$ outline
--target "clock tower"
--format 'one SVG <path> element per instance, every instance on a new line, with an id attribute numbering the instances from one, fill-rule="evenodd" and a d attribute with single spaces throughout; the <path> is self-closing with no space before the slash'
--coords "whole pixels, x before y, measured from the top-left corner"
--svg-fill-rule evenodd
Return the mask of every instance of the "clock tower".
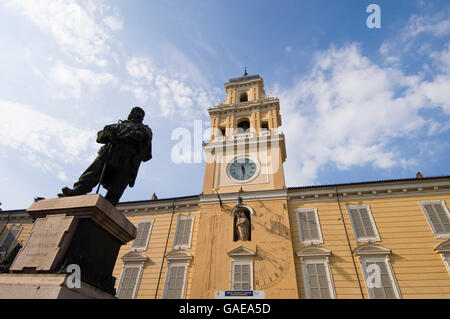
<path id="1" fill-rule="evenodd" d="M 258 75 L 248 75 L 246 71 L 242 77 L 232 78 L 224 85 L 227 95 L 225 100 L 220 104 L 208 109 L 211 120 L 211 132 L 210 141 L 203 144 L 207 160 L 204 179 L 203 194 L 236 192 L 240 190 L 247 191 L 272 190 L 285 188 L 285 182 L 283 164 L 286 158 L 285 137 L 277 131 L 281 125 L 280 107 L 278 99 L 266 96 L 264 88 L 264 80 Z"/>

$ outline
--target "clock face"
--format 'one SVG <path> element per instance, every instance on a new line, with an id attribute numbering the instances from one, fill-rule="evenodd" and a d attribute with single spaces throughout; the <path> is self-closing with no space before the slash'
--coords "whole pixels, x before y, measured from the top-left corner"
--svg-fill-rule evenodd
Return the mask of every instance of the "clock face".
<path id="1" fill-rule="evenodd" d="M 228 166 L 228 172 L 230 176 L 234 179 L 238 181 L 246 181 L 250 179 L 256 175 L 257 170 L 257 166 L 255 162 L 251 159 L 247 157 L 240 157 L 242 158 L 237 158 L 232 161 Z"/>

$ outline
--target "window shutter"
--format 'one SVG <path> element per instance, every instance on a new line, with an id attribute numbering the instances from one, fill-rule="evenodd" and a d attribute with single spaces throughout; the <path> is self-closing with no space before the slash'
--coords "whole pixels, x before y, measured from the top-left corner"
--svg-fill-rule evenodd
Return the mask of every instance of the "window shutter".
<path id="1" fill-rule="evenodd" d="M 369 210 L 365 207 L 358 208 L 350 208 L 349 210 L 354 227 L 355 232 L 358 239 L 374 239 L 377 237 L 375 227 L 372 222 Z"/>
<path id="2" fill-rule="evenodd" d="M 178 223 L 177 232 L 175 236 L 175 246 L 189 246 L 191 234 L 192 225 L 193 219 L 191 218 L 179 218 Z"/>
<path id="3" fill-rule="evenodd" d="M 315 264 L 317 263 L 311 263 L 306 266 L 308 274 L 310 293 L 312 299 L 330 299 L 331 295 L 329 281 L 327 274 L 327 271 L 325 263 Z"/>
<path id="4" fill-rule="evenodd" d="M 300 225 L 300 233 L 302 242 L 307 241 L 321 241 L 321 237 L 319 227 L 316 216 L 316 212 L 313 210 L 308 211 L 298 211 L 298 221 Z"/>
<path id="5" fill-rule="evenodd" d="M 129 267 L 124 269 L 124 272 L 122 280 L 120 289 L 118 295 L 119 298 L 124 299 L 129 299 L 133 298 L 133 293 L 135 289 L 136 286 L 139 273 L 139 268 L 133 268 Z"/>
<path id="6" fill-rule="evenodd" d="M 138 225 L 137 230 L 137 234 L 132 246 L 132 248 L 137 249 L 145 249 L 147 245 L 148 240 L 152 226 L 153 221 L 147 221 L 145 222 L 140 222 Z"/>
<path id="7" fill-rule="evenodd" d="M 435 203 L 431 204 L 427 204 L 423 205 L 424 208 L 435 231 L 436 235 L 449 234 L 450 232 L 450 220 L 448 215 L 444 209 L 441 203 Z"/>
<path id="8" fill-rule="evenodd" d="M 248 264 L 237 264 L 235 265 L 234 266 L 234 273 L 233 290 L 249 290 L 251 289 L 250 276 L 251 276 L 250 271 L 250 265 Z"/>
<path id="9" fill-rule="evenodd" d="M 381 280 L 380 281 L 380 287 L 377 287 L 371 288 L 373 291 L 375 299 L 395 299 L 397 298 L 394 290 L 393 283 L 391 277 L 389 273 L 388 266 L 385 262 L 367 262 L 366 266 L 368 266 L 372 264 L 376 264 L 379 267 L 380 271 Z"/>
<path id="10" fill-rule="evenodd" d="M 2 245 L 2 247 L 4 247 L 6 251 L 10 251 L 9 250 L 16 240 L 22 228 L 23 227 L 15 226 L 11 226 L 8 231 L 7 234 L 4 239 Z"/>
<path id="11" fill-rule="evenodd" d="M 170 266 L 169 268 L 168 281 L 166 290 L 166 294 L 165 298 L 170 299 L 181 299 L 183 294 L 183 289 L 185 274 L 185 267 L 183 266 Z"/>

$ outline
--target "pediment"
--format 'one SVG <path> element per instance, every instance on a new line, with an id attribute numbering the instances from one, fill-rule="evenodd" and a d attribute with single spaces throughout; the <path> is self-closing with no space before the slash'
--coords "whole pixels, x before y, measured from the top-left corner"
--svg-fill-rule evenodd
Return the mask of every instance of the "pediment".
<path id="1" fill-rule="evenodd" d="M 440 253 L 445 253 L 450 252 L 450 239 L 439 244 L 434 250 Z"/>
<path id="2" fill-rule="evenodd" d="M 256 252 L 250 249 L 243 246 L 240 246 L 228 252 L 227 254 L 230 256 L 236 257 L 237 256 L 252 256 L 256 255 Z"/>
<path id="3" fill-rule="evenodd" d="M 359 256 L 370 255 L 387 255 L 391 253 L 391 250 L 384 247 L 380 245 L 367 243 L 368 244 L 364 244 L 357 247 L 353 250 L 353 253 Z"/>
<path id="4" fill-rule="evenodd" d="M 330 250 L 320 246 L 308 246 L 298 251 L 296 254 L 299 257 L 313 257 L 318 256 L 316 257 L 323 256 L 329 256 L 331 255 L 331 251 Z"/>
<path id="5" fill-rule="evenodd" d="M 184 250 L 176 250 L 169 252 L 164 258 L 170 261 L 173 260 L 188 260 L 192 259 L 192 255 L 188 252 Z"/>
<path id="6" fill-rule="evenodd" d="M 144 262 L 149 259 L 148 257 L 140 253 L 136 252 L 129 252 L 122 257 L 122 260 L 125 262 Z"/>

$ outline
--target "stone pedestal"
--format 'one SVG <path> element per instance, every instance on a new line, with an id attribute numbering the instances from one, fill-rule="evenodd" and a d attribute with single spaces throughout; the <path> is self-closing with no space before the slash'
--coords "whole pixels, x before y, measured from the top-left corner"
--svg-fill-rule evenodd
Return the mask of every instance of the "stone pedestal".
<path id="1" fill-rule="evenodd" d="M 35 221 L 28 240 L 19 252 L 10 268 L 11 274 L 0 275 L 0 298 L 56 298 L 98 298 L 113 297 L 115 293 L 114 285 L 115 279 L 112 274 L 120 247 L 136 237 L 136 228 L 125 217 L 100 195 L 83 195 L 79 196 L 41 200 L 32 204 L 27 211 Z M 80 288 L 68 288 L 65 280 L 68 272 L 66 268 L 71 265 L 79 266 L 82 284 Z M 45 293 L 39 290 L 45 287 Z M 8 289 L 10 293 L 2 293 Z"/>

